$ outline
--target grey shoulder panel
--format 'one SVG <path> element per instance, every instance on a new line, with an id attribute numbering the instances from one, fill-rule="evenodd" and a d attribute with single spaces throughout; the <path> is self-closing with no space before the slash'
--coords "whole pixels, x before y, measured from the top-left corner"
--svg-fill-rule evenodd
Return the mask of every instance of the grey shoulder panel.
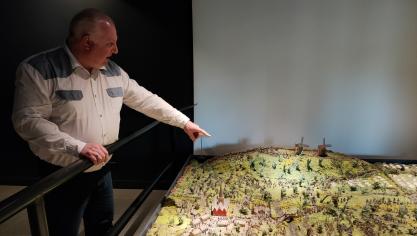
<path id="1" fill-rule="evenodd" d="M 65 51 L 64 47 L 59 47 L 59 48 L 44 52 L 36 55 L 28 59 L 27 62 L 29 64 L 37 70 L 45 79 L 64 78 L 69 76 L 72 72 L 72 68 L 71 63 L 69 57 Z"/>
<path id="2" fill-rule="evenodd" d="M 109 60 L 106 66 L 105 65 L 105 69 L 100 70 L 102 74 L 103 74 L 110 77 L 113 76 L 117 76 L 121 75 L 121 70 L 119 66 L 114 62 L 110 60 Z"/>

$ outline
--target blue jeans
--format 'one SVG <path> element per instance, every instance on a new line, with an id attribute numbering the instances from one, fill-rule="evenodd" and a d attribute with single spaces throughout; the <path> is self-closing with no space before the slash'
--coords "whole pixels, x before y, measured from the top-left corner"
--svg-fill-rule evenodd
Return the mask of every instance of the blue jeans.
<path id="1" fill-rule="evenodd" d="M 103 235 L 112 225 L 114 213 L 113 190 L 111 174 L 107 167 L 95 172 L 87 173 L 83 173 L 77 176 L 45 195 L 45 206 L 47 217 L 49 232 L 51 236 L 77 236 L 82 217 L 84 222 L 85 234 L 87 236 Z M 40 169 L 40 173 L 45 176 L 60 168 L 51 164 L 41 161 Z"/>

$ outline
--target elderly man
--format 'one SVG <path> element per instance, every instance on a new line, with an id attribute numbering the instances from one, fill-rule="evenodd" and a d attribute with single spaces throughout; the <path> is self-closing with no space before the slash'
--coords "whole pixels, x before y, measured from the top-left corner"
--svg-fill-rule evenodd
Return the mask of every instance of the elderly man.
<path id="1" fill-rule="evenodd" d="M 115 142 L 118 138 L 121 108 L 123 104 L 165 123 L 182 128 L 189 137 L 193 140 L 208 133 L 195 124 L 186 116 L 171 106 L 161 98 L 138 85 L 136 81 L 129 78 L 126 72 L 108 58 L 118 53 L 116 28 L 112 19 L 101 11 L 94 9 L 85 9 L 74 16 L 70 24 L 68 37 L 65 45 L 30 57 L 22 62 L 17 69 L 15 99 L 12 119 L 16 132 L 29 143 L 31 149 L 41 160 L 41 173 L 47 175 L 60 168 L 68 165 L 78 159 L 81 154 L 95 164 L 84 173 L 68 182 L 46 196 L 45 203 L 49 228 L 51 235 L 77 235 L 83 217 L 86 235 L 101 235 L 111 227 L 113 218 L 113 205 L 112 182 L 110 172 L 104 167 L 110 158 L 107 150 L 102 146 Z"/>

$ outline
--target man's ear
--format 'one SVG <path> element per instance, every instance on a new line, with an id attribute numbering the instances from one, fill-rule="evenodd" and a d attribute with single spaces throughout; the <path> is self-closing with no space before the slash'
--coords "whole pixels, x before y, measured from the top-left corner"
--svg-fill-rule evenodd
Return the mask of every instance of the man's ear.
<path id="1" fill-rule="evenodd" d="M 85 35 L 83 35 L 81 39 L 81 43 L 82 47 L 85 51 L 90 51 L 93 45 L 93 43 L 90 39 L 89 35 L 87 34 Z"/>

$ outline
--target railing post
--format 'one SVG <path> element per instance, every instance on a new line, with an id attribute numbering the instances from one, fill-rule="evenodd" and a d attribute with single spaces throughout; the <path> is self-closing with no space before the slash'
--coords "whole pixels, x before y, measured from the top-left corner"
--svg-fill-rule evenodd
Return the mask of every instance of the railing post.
<path id="1" fill-rule="evenodd" d="M 27 207 L 27 210 L 30 227 L 32 236 L 49 236 L 48 225 L 46 215 L 45 206 L 43 197 L 39 197 L 31 204 Z"/>

